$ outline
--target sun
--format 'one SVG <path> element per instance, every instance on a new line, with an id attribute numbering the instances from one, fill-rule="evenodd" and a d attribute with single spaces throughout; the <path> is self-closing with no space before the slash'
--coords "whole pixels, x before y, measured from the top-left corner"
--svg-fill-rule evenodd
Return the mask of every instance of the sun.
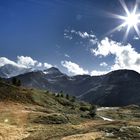
<path id="1" fill-rule="evenodd" d="M 139 22 L 138 16 L 135 14 L 132 13 L 130 14 L 126 17 L 125 16 L 125 20 L 126 24 L 130 27 L 134 27 L 137 26 L 137 25 Z"/>
<path id="2" fill-rule="evenodd" d="M 135 5 L 133 10 L 132 11 L 131 13 L 125 3 L 124 0 L 119 0 L 122 6 L 125 11 L 126 15 L 124 16 L 110 13 L 111 17 L 123 20 L 122 24 L 120 25 L 119 25 L 110 31 L 109 34 L 114 32 L 118 30 L 120 30 L 124 27 L 127 27 L 124 37 L 124 40 L 126 40 L 131 28 L 135 28 L 133 29 L 137 32 L 136 33 L 140 39 L 140 32 L 138 26 L 140 23 L 140 14 L 137 13 L 138 6 L 137 2 Z"/>

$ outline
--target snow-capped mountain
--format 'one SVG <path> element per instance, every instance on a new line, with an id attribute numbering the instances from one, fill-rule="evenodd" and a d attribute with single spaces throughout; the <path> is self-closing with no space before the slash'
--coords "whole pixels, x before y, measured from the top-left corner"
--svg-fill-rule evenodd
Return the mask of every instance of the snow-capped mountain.
<path id="1" fill-rule="evenodd" d="M 7 64 L 1 67 L 0 68 L 0 77 L 3 78 L 9 78 L 22 74 L 26 73 L 31 71 L 31 69 L 26 68 L 14 65 L 10 64 Z"/>
<path id="2" fill-rule="evenodd" d="M 21 74 L 23 74 L 34 71 L 41 71 L 45 69 L 49 68 L 53 65 L 51 65 L 47 63 L 41 63 L 36 60 L 34 60 L 30 57 L 18 56 L 16 61 L 13 61 L 5 57 L 0 57 L 0 77 L 3 78 L 9 78 L 20 75 Z M 44 72 L 45 74 L 45 71 Z"/>
<path id="3" fill-rule="evenodd" d="M 22 65 L 18 64 L 15 62 L 10 60 L 5 57 L 0 57 L 0 77 L 3 78 L 10 78 L 18 75 L 23 74 L 27 72 L 29 72 L 32 70 Z"/>

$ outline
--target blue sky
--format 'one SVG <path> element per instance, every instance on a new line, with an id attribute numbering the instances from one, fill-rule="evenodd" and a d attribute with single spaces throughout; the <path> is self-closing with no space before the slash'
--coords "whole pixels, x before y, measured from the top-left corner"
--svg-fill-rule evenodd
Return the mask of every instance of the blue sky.
<path id="1" fill-rule="evenodd" d="M 140 49 L 139 44 L 140 42 L 139 37 L 133 28 L 130 31 L 126 40 L 124 42 L 123 37 L 127 27 L 124 27 L 112 33 L 108 34 L 107 33 L 114 28 L 123 22 L 122 20 L 115 18 L 111 17 L 108 13 L 113 13 L 125 16 L 125 11 L 122 6 L 119 0 L 51 0 L 0 0 L 0 57 L 4 57 L 16 62 L 17 64 L 17 56 L 24 56 L 28 62 L 29 57 L 37 61 L 42 64 L 47 63 L 57 67 L 64 72 L 70 74 L 89 74 L 104 73 L 112 70 L 124 68 L 133 69 L 138 71 L 140 55 L 139 56 Z M 129 10 L 132 11 L 136 1 L 139 8 L 139 1 L 131 0 L 127 0 L 123 2 L 125 2 Z M 101 53 L 101 48 L 106 49 Z M 106 51 L 106 55 L 104 52 Z"/>

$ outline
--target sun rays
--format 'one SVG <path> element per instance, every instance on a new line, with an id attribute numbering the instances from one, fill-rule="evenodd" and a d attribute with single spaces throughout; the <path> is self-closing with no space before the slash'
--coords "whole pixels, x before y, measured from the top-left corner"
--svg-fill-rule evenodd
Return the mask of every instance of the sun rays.
<path id="1" fill-rule="evenodd" d="M 137 13 L 138 6 L 137 3 L 135 5 L 132 11 L 129 10 L 124 0 L 119 0 L 120 2 L 120 3 L 125 11 L 126 15 L 124 16 L 110 13 L 110 14 L 112 18 L 116 18 L 122 20 L 122 24 L 119 25 L 113 29 L 108 32 L 108 34 L 110 34 L 118 30 L 120 30 L 124 27 L 127 27 L 126 32 L 125 32 L 123 40 L 126 40 L 131 29 L 132 28 L 134 28 L 135 31 L 139 38 L 140 38 L 140 32 L 138 26 L 140 23 L 140 14 Z"/>

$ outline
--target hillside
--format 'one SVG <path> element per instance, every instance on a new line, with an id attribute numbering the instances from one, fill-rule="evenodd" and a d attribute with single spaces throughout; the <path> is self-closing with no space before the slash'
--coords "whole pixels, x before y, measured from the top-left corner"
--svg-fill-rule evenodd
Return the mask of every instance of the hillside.
<path id="1" fill-rule="evenodd" d="M 2 81 L 0 81 L 0 114 L 1 112 L 0 120 L 0 124 L 1 128 L 0 133 L 2 138 L 6 138 L 9 140 L 14 140 L 18 139 L 18 134 L 20 138 L 22 137 L 23 129 L 27 129 L 26 132 L 29 129 L 36 129 L 36 127 L 42 127 L 43 130 L 47 128 L 46 132 L 49 134 L 48 137 L 54 136 L 59 134 L 55 133 L 58 131 L 58 133 L 62 133 L 60 135 L 70 133 L 74 133 L 73 128 L 68 126 L 69 129 L 68 132 L 61 132 L 60 127 L 61 129 L 61 125 L 65 128 L 64 126 L 69 124 L 74 125 L 87 120 L 92 119 L 92 117 L 89 113 L 91 109 L 91 105 L 87 103 L 75 101 L 74 97 L 72 97 L 68 96 L 67 99 L 60 94 L 61 95 L 56 95 L 47 91 L 44 91 L 32 89 L 27 89 L 22 87 L 18 87 L 5 83 Z M 53 128 L 49 128 L 51 124 L 52 125 L 52 126 L 56 124 L 56 129 L 55 126 L 53 131 L 57 131 L 51 134 L 51 132 Z M 43 134 L 39 134 L 39 137 L 47 137 L 45 133 L 41 136 Z M 29 131 L 33 132 L 33 136 L 35 132 L 36 137 L 37 137 L 36 130 L 30 130 Z M 17 136 L 13 137 L 14 133 L 18 133 Z M 80 108 L 85 108 L 85 111 L 84 111 Z M 26 138 L 27 134 L 23 134 Z M 8 138 L 7 137 L 5 133 L 7 132 Z M 43 138 L 37 138 L 39 139 L 45 139 Z M 9 130 L 13 129 L 11 132 Z M 37 133 L 39 132 L 37 129 Z"/>
<path id="2" fill-rule="evenodd" d="M 12 85 L 7 84 L 1 81 L 0 84 L 0 139 L 5 140 L 58 140 L 85 140 L 110 139 L 125 139 L 126 136 L 129 139 L 140 139 L 140 125 L 139 121 L 140 115 L 140 106 L 129 106 L 121 108 L 102 108 L 98 107 L 96 113 L 95 117 L 91 112 L 95 109 L 89 104 L 84 102 L 80 102 L 73 99 L 73 97 L 67 97 L 60 95 L 56 95 L 47 91 L 43 91 L 34 89 L 28 89 L 21 87 L 16 87 Z"/>
<path id="3" fill-rule="evenodd" d="M 119 71 L 114 71 L 109 73 L 105 75 L 104 76 L 101 82 L 91 89 L 88 90 L 85 94 L 80 96 L 80 99 L 82 99 L 91 103 L 95 103 L 102 106 L 124 106 L 133 104 L 140 105 L 140 74 L 134 71 L 130 70 L 117 70 Z"/>
<path id="4" fill-rule="evenodd" d="M 6 83 L 2 81 L 0 81 L 0 101 L 3 102 L 13 102 L 18 104 L 31 105 L 38 106 L 46 108 L 46 112 L 47 110 L 51 110 L 51 112 L 60 112 L 65 113 L 65 111 L 71 111 L 77 114 L 81 112 L 80 107 L 83 105 L 90 107 L 88 108 L 92 107 L 90 104 L 83 102 L 76 101 L 74 97 L 70 96 L 67 97 L 62 94 L 64 93 L 61 93 L 55 94 L 45 90 L 28 89 L 23 87 L 19 87 L 12 85 Z"/>
<path id="5" fill-rule="evenodd" d="M 16 78 L 21 80 L 23 86 L 31 88 L 31 87 L 34 88 L 48 90 L 52 92 L 58 92 L 62 91 L 70 95 L 75 96 L 79 99 L 94 104 L 102 106 L 122 106 L 134 104 L 139 105 L 140 103 L 140 74 L 134 71 L 130 70 L 121 70 L 113 71 L 105 75 L 99 76 L 79 75 L 70 77 L 65 74 L 61 73 L 57 68 L 51 68 L 44 71 L 41 71 L 31 72 L 17 76 Z"/>

